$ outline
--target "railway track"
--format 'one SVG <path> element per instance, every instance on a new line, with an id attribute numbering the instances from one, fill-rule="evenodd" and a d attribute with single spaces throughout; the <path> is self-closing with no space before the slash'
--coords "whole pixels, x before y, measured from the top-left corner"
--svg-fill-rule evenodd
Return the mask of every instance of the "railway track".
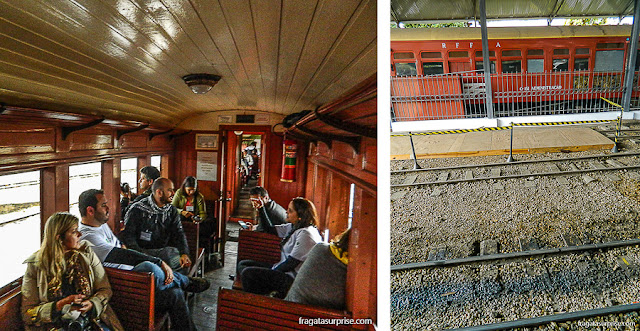
<path id="1" fill-rule="evenodd" d="M 391 188 L 398 188 L 416 186 L 450 184 L 479 181 L 496 180 L 542 176 L 548 176 L 585 175 L 584 181 L 588 182 L 592 179 L 586 174 L 593 172 L 611 172 L 638 169 L 640 165 L 634 158 L 640 154 L 636 152 L 628 153 L 605 154 L 577 157 L 519 161 L 508 163 L 477 164 L 410 170 L 391 171 L 392 183 Z M 559 177 L 559 182 L 566 183 L 566 178 Z M 547 164 L 545 169 L 540 168 L 540 164 Z M 635 172 L 632 177 L 640 178 Z M 609 176 L 614 180 L 618 180 L 613 176 Z M 420 177 L 421 181 L 416 182 Z M 399 178 L 402 174 L 404 178 Z M 435 172 L 439 172 L 436 176 Z"/>

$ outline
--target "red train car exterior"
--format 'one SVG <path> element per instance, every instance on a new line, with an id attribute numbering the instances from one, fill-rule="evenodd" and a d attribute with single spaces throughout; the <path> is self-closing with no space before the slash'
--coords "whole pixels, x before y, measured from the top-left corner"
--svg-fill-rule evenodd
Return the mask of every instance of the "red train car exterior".
<path id="1" fill-rule="evenodd" d="M 624 66 L 628 53 L 630 26 L 568 26 L 564 27 L 540 27 L 488 28 L 491 68 L 491 80 L 494 103 L 529 103 L 538 102 L 597 99 L 601 96 L 614 99 L 621 98 Z M 392 98 L 414 97 L 422 101 L 421 105 L 405 103 L 396 105 L 406 111 L 430 115 L 433 107 L 444 100 L 448 101 L 446 110 L 437 115 L 442 118 L 461 118 L 466 109 L 460 100 L 466 99 L 468 104 L 483 104 L 485 88 L 483 70 L 480 28 L 436 28 L 431 29 L 394 29 L 391 34 Z"/>

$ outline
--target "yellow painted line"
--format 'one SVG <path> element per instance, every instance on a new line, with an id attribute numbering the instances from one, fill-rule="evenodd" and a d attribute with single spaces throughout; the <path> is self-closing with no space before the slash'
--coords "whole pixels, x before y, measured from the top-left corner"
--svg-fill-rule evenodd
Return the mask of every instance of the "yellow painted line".
<path id="1" fill-rule="evenodd" d="M 623 262 L 627 265 L 629 265 L 628 261 L 623 257 L 622 258 Z"/>

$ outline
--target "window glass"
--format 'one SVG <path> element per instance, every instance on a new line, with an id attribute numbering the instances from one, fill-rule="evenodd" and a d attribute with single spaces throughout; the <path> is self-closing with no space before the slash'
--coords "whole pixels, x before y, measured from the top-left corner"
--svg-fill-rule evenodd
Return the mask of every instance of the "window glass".
<path id="1" fill-rule="evenodd" d="M 468 52 L 466 51 L 451 51 L 453 52 L 449 52 L 449 54 L 448 54 L 450 58 L 463 58 L 468 57 Z"/>
<path id="2" fill-rule="evenodd" d="M 527 55 L 530 56 L 542 56 L 544 55 L 544 51 L 541 49 L 531 49 L 527 51 Z"/>
<path id="3" fill-rule="evenodd" d="M 576 50 L 576 54 L 579 55 L 588 55 L 589 53 L 589 48 L 579 48 L 577 49 Z"/>
<path id="4" fill-rule="evenodd" d="M 442 57 L 440 52 L 422 52 L 421 55 L 422 58 L 440 58 Z"/>
<path id="5" fill-rule="evenodd" d="M 587 58 L 576 58 L 574 61 L 574 71 L 581 71 L 588 70 L 589 68 L 589 59 Z"/>
<path id="6" fill-rule="evenodd" d="M 495 61 L 490 61 L 490 72 L 491 74 L 495 74 L 496 72 L 496 66 Z M 484 70 L 483 61 L 476 61 L 476 70 Z"/>
<path id="7" fill-rule="evenodd" d="M 504 60 L 500 63 L 502 64 L 502 72 L 505 73 L 517 73 L 521 72 L 521 60 Z"/>
<path id="8" fill-rule="evenodd" d="M 349 205 L 348 228 L 351 228 L 352 224 L 353 216 L 354 203 L 355 197 L 355 185 L 353 182 L 350 186 L 350 192 Z"/>
<path id="9" fill-rule="evenodd" d="M 502 56 L 506 57 L 507 56 L 521 56 L 521 51 L 519 50 L 506 50 L 502 52 Z"/>
<path id="10" fill-rule="evenodd" d="M 128 183 L 130 187 L 132 193 L 137 193 L 137 158 L 128 158 L 121 160 L 121 170 L 120 179 L 121 183 Z"/>
<path id="11" fill-rule="evenodd" d="M 483 57 L 482 51 L 476 51 L 476 57 Z M 491 57 L 495 57 L 495 51 L 489 51 L 489 56 Z"/>
<path id="12" fill-rule="evenodd" d="M 396 75 L 399 76 L 410 76 L 417 75 L 416 63 L 397 63 L 395 64 L 396 68 Z"/>
<path id="13" fill-rule="evenodd" d="M 82 164 L 69 166 L 69 212 L 74 215 L 80 218 L 80 215 L 78 207 L 78 203 L 79 195 L 86 190 L 91 189 L 101 189 L 101 162 L 96 162 L 94 163 Z"/>
<path id="14" fill-rule="evenodd" d="M 40 171 L 32 171 L 0 176 L 0 250 L 4 253 L 0 254 L 0 265 L 2 265 L 2 272 L 0 272 L 0 287 L 5 285 L 24 275 L 26 267 L 22 262 L 38 249 L 40 245 Z"/>
<path id="15" fill-rule="evenodd" d="M 393 55 L 394 59 L 413 59 L 414 57 L 413 53 L 409 52 L 400 52 L 398 53 L 394 53 Z"/>
<path id="16" fill-rule="evenodd" d="M 597 49 L 608 49 L 623 48 L 625 44 L 621 43 L 598 43 L 596 46 Z"/>
<path id="17" fill-rule="evenodd" d="M 432 75 L 443 74 L 444 72 L 443 66 L 443 62 L 423 62 L 422 66 L 424 75 Z"/>
<path id="18" fill-rule="evenodd" d="M 554 49 L 553 55 L 569 55 L 569 49 Z"/>
<path id="19" fill-rule="evenodd" d="M 156 156 L 151 156 L 151 165 L 155 167 L 160 171 L 162 170 L 161 167 L 161 156 L 159 155 L 154 155 Z"/>
<path id="20" fill-rule="evenodd" d="M 624 51 L 622 50 L 610 50 L 608 51 L 596 51 L 595 64 L 594 71 L 597 72 L 622 71 L 623 67 Z"/>
<path id="21" fill-rule="evenodd" d="M 544 72 L 544 59 L 528 59 L 527 62 L 527 72 L 532 73 L 537 73 Z"/>
<path id="22" fill-rule="evenodd" d="M 569 60 L 567 59 L 553 59 L 553 71 L 567 71 L 569 66 Z"/>

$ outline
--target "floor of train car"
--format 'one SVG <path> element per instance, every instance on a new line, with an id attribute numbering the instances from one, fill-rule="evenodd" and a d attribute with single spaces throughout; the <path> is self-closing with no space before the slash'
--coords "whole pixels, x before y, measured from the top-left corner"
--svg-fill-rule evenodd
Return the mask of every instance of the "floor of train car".
<path id="1" fill-rule="evenodd" d="M 198 330 L 214 330 L 216 322 L 218 291 L 220 287 L 228 288 L 232 287 L 233 281 L 229 279 L 229 275 L 235 274 L 235 270 L 237 255 L 237 238 L 239 229 L 239 225 L 234 222 L 227 222 L 228 239 L 225 246 L 225 263 L 223 267 L 212 270 L 208 267 L 206 267 L 205 277 L 211 282 L 211 287 L 206 291 L 196 295 L 190 306 L 194 322 Z M 236 241 L 233 241 L 235 236 Z"/>

